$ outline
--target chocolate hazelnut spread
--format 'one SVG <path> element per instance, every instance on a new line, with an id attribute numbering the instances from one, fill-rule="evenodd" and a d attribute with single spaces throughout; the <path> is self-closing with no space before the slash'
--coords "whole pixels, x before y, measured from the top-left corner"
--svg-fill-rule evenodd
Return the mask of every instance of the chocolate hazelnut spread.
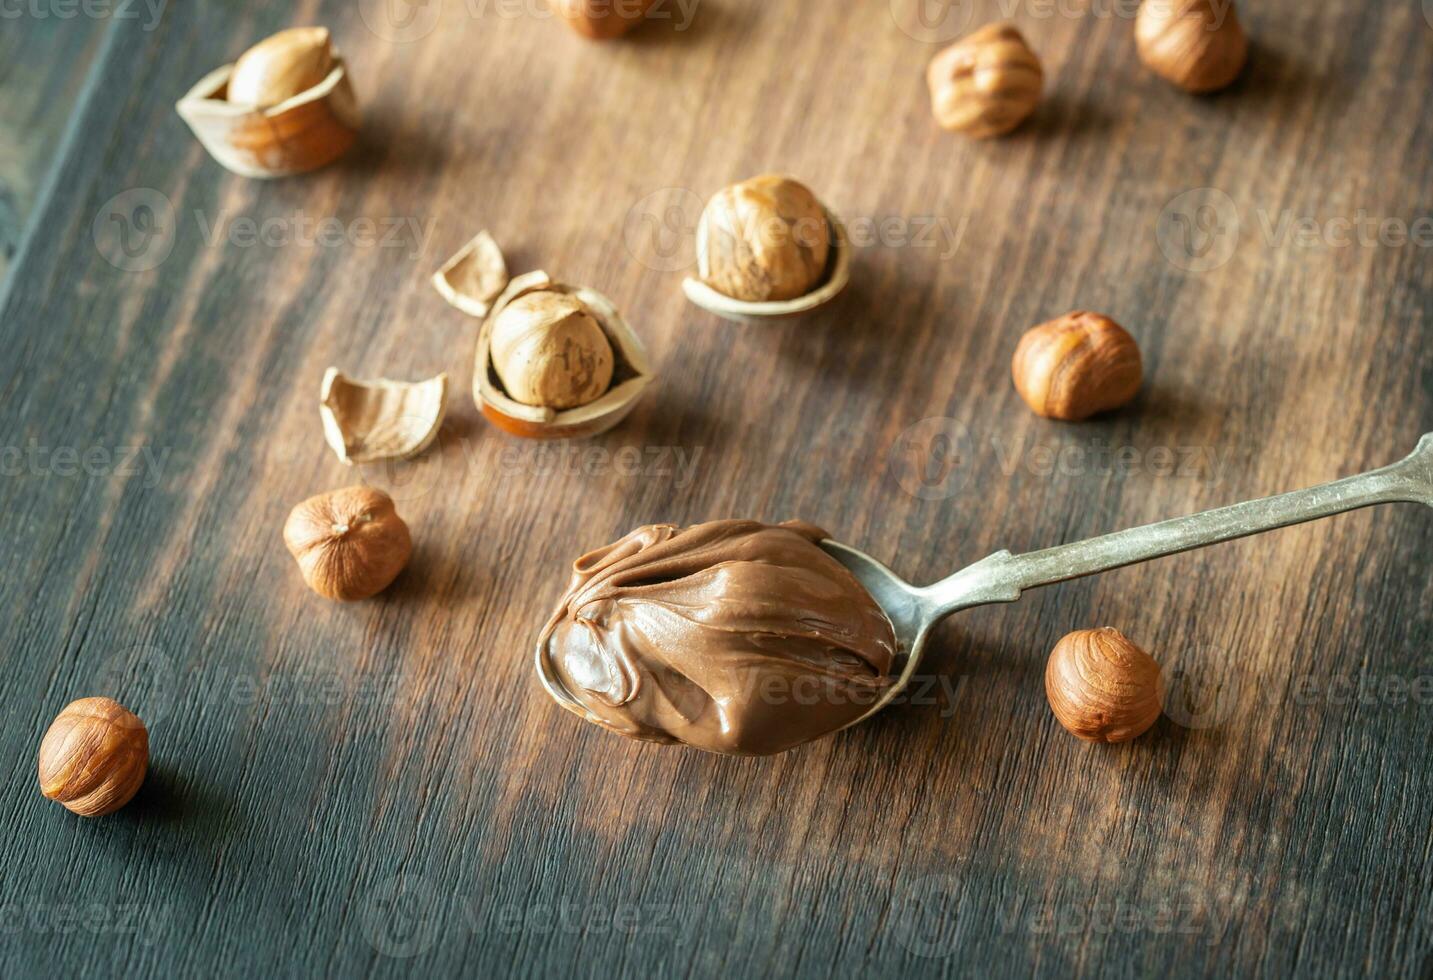
<path id="1" fill-rule="evenodd" d="M 641 527 L 612 544 L 577 559 L 569 588 L 540 635 L 540 653 L 580 708 L 565 704 L 592 722 L 629 737 L 739 755 L 774 754 L 835 731 L 863 715 L 890 682 L 896 646 L 891 622 L 849 571 L 816 544 L 829 535 L 804 521 L 771 525 L 741 520 L 722 520 L 682 528 L 668 524 Z"/>

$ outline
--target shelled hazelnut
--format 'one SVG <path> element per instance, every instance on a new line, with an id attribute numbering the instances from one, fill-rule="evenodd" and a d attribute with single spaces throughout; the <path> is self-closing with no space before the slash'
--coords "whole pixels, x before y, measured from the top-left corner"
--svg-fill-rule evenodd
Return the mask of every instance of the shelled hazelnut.
<path id="1" fill-rule="evenodd" d="M 369 598 L 389 586 L 410 560 L 412 547 L 410 533 L 388 494 L 371 487 L 357 486 L 317 495 L 294 507 L 284 525 L 284 540 L 309 586 L 318 594 L 335 600 L 350 601 Z"/>
<path id="2" fill-rule="evenodd" d="M 1018 393 L 1033 411 L 1045 417 L 1075 422 L 1124 405 L 1136 397 L 1142 382 L 1142 359 L 1134 338 L 1112 319 L 1092 312 L 1073 312 L 1030 329 L 1020 340 L 1012 361 L 1012 377 Z"/>
<path id="3" fill-rule="evenodd" d="M 1061 639 L 1051 652 L 1045 674 L 1045 688 L 1051 709 L 1060 724 L 1077 737 L 1088 741 L 1116 743 L 1133 739 L 1150 728 L 1162 713 L 1158 689 L 1160 670 L 1155 660 L 1116 629 L 1105 628 L 1074 631 Z"/>
<path id="4" fill-rule="evenodd" d="M 725 295 L 738 300 L 758 302 L 795 299 L 810 292 L 823 279 L 831 247 L 831 231 L 824 206 L 811 190 L 793 178 L 777 175 L 762 175 L 725 188 L 713 197 L 704 210 L 699 227 L 698 249 L 701 278 L 707 285 Z"/>
<path id="5" fill-rule="evenodd" d="M 1136 17 L 1135 34 L 1139 57 L 1149 69 L 1179 87 L 1194 93 L 1208 93 L 1225 87 L 1235 80 L 1247 60 L 1248 42 L 1232 0 L 1144 0 Z"/>
<path id="6" fill-rule="evenodd" d="M 652 378 L 643 344 L 609 299 L 594 290 L 553 282 L 545 272 L 537 271 L 513 278 L 492 305 L 479 335 L 474 374 L 474 400 L 487 419 L 508 433 L 531 438 L 572 438 L 596 434 L 614 426 L 631 411 Z"/>
<path id="7" fill-rule="evenodd" d="M 74 701 L 61 711 L 45 734 L 39 750 L 38 775 L 42 794 L 81 816 L 92 817 L 113 813 L 131 800 L 143 782 L 148 768 L 148 734 L 140 718 L 109 697 L 90 697 Z"/>
<path id="8" fill-rule="evenodd" d="M 575 408 L 598 399 L 610 386 L 614 365 L 613 349 L 593 315 L 580 300 L 571 294 L 541 290 L 516 298 L 495 315 L 491 336 L 492 364 L 510 397 L 521 403 L 561 410 Z"/>
<path id="9" fill-rule="evenodd" d="M 1007 134 L 1032 114 L 1039 103 L 1043 86 L 1043 73 L 1039 60 L 1019 31 L 1009 23 L 992 23 L 962 38 L 936 55 L 929 65 L 927 75 L 934 116 L 943 128 L 980 140 Z"/>
<path id="10" fill-rule="evenodd" d="M 334 62 L 328 29 L 319 27 L 303 27 L 282 31 L 254 45 L 236 61 L 226 89 L 229 103 L 266 108 L 290 99 L 320 83 L 332 70 Z"/>

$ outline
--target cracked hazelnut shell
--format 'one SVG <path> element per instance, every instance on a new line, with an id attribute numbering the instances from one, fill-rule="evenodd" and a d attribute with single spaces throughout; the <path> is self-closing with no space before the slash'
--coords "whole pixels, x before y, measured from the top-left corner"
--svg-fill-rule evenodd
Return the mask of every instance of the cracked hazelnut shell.
<path id="1" fill-rule="evenodd" d="M 1060 724 L 1077 737 L 1087 741 L 1115 743 L 1130 740 L 1147 731 L 1162 713 L 1158 689 L 1160 670 L 1152 657 L 1117 630 L 1109 627 L 1071 632 L 1059 641 L 1050 654 L 1045 673 L 1045 688 L 1050 707 Z"/>
<path id="2" fill-rule="evenodd" d="M 1012 377 L 1019 395 L 1034 412 L 1048 418 L 1076 421 L 1123 406 L 1136 396 L 1142 383 L 1142 359 L 1135 339 L 1112 319 L 1096 313 L 1076 311 L 1034 327 L 1021 338 L 1012 360 Z"/>
<path id="3" fill-rule="evenodd" d="M 285 523 L 283 537 L 309 586 L 320 595 L 340 601 L 365 600 L 386 588 L 405 567 L 413 551 L 408 525 L 397 515 L 393 501 L 386 493 L 371 487 L 355 486 L 314 496 L 294 507 Z"/>
<path id="4" fill-rule="evenodd" d="M 1247 59 L 1248 42 L 1232 0 L 1145 0 L 1138 11 L 1135 27 L 1136 44 L 1140 59 L 1151 71 L 1184 90 L 1195 93 L 1213 92 L 1232 83 L 1240 73 Z"/>
<path id="5" fill-rule="evenodd" d="M 39 749 L 38 776 L 42 794 L 81 816 L 94 817 L 113 813 L 131 800 L 143 782 L 148 766 L 148 734 L 140 718 L 107 696 L 78 699 L 63 709 L 46 732 Z"/>
<path id="6" fill-rule="evenodd" d="M 322 59 L 305 56 L 297 72 L 262 72 L 250 69 L 256 80 L 247 84 L 241 75 L 239 91 L 231 91 L 238 64 L 222 66 L 201 78 L 177 104 L 175 109 L 207 151 L 220 165 L 241 176 L 263 179 L 282 177 L 319 169 L 341 156 L 355 144 L 361 118 L 344 59 L 327 47 L 327 32 L 318 27 L 301 30 L 323 31 L 325 48 L 331 58 L 326 74 L 312 81 Z M 266 105 L 238 101 L 238 97 L 268 100 L 280 91 L 306 81 L 313 84 L 280 101 Z"/>

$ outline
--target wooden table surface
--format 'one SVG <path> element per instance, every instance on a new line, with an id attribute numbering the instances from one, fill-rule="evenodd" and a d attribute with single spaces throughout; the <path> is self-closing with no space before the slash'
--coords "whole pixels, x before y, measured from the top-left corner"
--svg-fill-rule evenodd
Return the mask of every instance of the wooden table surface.
<path id="1" fill-rule="evenodd" d="M 917 22 L 914 0 L 819 3 L 704 0 L 609 46 L 583 42 L 529 4 L 449 0 L 408 8 L 402 24 L 374 0 L 245 5 L 200 0 L 107 21 L 95 71 L 13 271 L 0 318 L 0 611 L 3 615 L 0 970 L 20 973 L 677 975 L 1038 974 L 1056 975 L 1353 974 L 1427 976 L 1433 968 L 1433 515 L 1414 506 L 1381 507 L 1049 589 L 945 623 L 917 695 L 860 728 L 772 759 L 743 760 L 633 743 L 585 725 L 548 702 L 531 672 L 530 648 L 575 556 L 642 523 L 736 516 L 810 519 L 924 582 L 1003 547 L 1022 551 L 1334 478 L 1399 459 L 1433 423 L 1433 111 L 1433 6 L 1413 0 L 1246 1 L 1253 60 L 1238 84 L 1212 99 L 1184 96 L 1140 69 L 1125 8 L 1109 3 L 931 5 Z M 651 347 L 659 382 L 625 424 L 602 438 L 543 449 L 489 429 L 467 396 L 476 323 L 444 304 L 427 278 L 479 228 L 492 229 L 518 272 L 537 267 L 611 295 Z M 774 327 L 732 327 L 686 304 L 680 289 L 699 203 L 725 183 L 770 169 L 798 174 L 865 236 L 848 293 L 818 316 Z M 172 108 L 193 81 L 274 30 L 303 22 L 331 26 L 367 114 L 362 146 L 318 175 L 267 183 L 232 177 L 206 156 Z M 1108 312 L 1140 340 L 1148 383 L 1131 408 L 1080 426 L 1035 419 L 1011 389 L 1008 360 L 1023 329 L 1076 307 Z M 279 535 L 294 502 L 363 479 L 393 492 L 417 542 L 411 567 L 376 601 L 338 606 L 307 592 Z M 1114 747 L 1078 743 L 1054 723 L 1042 692 L 1044 656 L 1069 629 L 1116 625 L 1159 658 L 1180 693 L 1148 736 Z M 941 133 L 930 120 L 922 69 L 941 41 L 1008 10 L 1044 61 L 1048 94 L 1034 119 L 1010 138 L 980 145 Z M 149 723 L 153 769 L 137 800 L 113 817 L 85 822 L 39 796 L 34 755 L 45 726 L 74 697 L 117 697 Z M 362 376 L 454 374 L 456 391 L 439 446 L 411 465 L 347 470 L 322 443 L 316 392 L 328 365 Z M 4 30 L 54 31 L 29 12 Z M 337 219 L 336 239 L 312 241 L 321 220 Z"/>

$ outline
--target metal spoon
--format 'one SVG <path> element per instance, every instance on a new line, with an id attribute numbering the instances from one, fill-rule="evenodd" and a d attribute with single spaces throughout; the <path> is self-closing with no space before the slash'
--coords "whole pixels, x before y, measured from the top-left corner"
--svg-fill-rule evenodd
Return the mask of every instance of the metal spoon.
<path id="1" fill-rule="evenodd" d="M 1017 601 L 1023 591 L 1377 504 L 1399 502 L 1433 504 L 1433 432 L 1423 436 L 1410 456 L 1389 466 L 1314 487 L 1250 501 L 1020 555 L 1001 550 L 932 585 L 917 588 L 896 576 L 889 568 L 863 552 L 828 538 L 821 546 L 850 569 L 886 613 L 895 628 L 899 654 L 905 657 L 898 680 L 869 710 L 850 724 L 868 719 L 899 695 L 915 674 L 932 627 L 951 613 L 986 604 Z"/>

